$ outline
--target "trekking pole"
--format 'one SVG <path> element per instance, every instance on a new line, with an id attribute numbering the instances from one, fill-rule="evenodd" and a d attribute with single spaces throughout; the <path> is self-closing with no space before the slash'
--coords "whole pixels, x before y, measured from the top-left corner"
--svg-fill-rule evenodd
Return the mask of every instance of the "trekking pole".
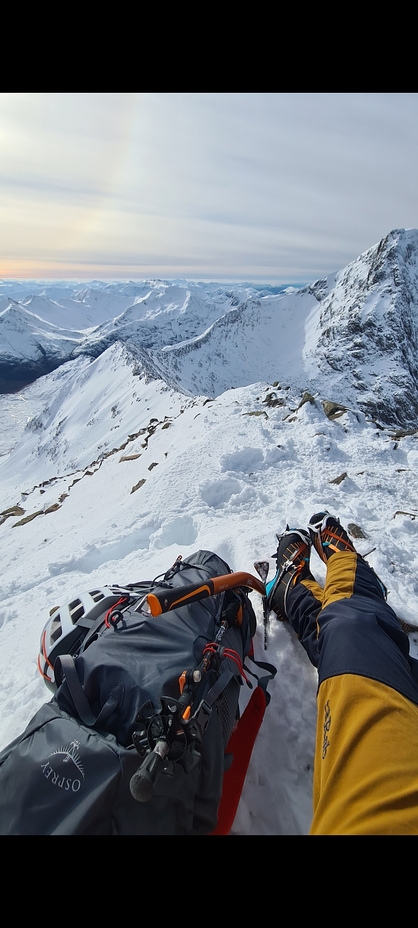
<path id="1" fill-rule="evenodd" d="M 130 781 L 130 791 L 133 798 L 140 802 L 148 802 L 152 797 L 157 780 L 163 768 L 166 756 L 170 748 L 169 742 L 165 739 L 160 739 L 157 743 L 154 748 L 147 756 Z"/>
<path id="2" fill-rule="evenodd" d="M 185 586 L 181 588 L 163 589 L 147 594 L 137 607 L 137 611 L 149 614 L 155 617 L 167 612 L 236 587 L 243 587 L 255 590 L 263 596 L 265 595 L 265 586 L 263 582 L 252 575 L 245 572 L 234 572 L 229 574 L 214 577 L 198 583 Z"/>

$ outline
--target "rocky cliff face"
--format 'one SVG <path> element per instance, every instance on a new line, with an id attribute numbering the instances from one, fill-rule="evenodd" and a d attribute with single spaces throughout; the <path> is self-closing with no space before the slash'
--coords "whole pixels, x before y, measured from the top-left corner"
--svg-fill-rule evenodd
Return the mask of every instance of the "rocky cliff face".
<path id="1" fill-rule="evenodd" d="M 353 402 L 364 411 L 388 424 L 416 425 L 418 418 L 418 230 L 394 230 L 378 244 L 363 254 L 337 275 L 335 285 L 322 299 L 319 306 L 308 321 L 304 357 L 314 379 L 324 383 L 324 378 L 329 378 L 330 388 L 347 402 Z M 316 291 L 319 296 L 321 289 L 317 283 Z"/>

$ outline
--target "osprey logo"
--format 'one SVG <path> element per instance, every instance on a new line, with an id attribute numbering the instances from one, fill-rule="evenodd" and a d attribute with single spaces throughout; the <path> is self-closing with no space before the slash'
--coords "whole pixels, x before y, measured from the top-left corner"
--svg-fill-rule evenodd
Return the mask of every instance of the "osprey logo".
<path id="1" fill-rule="evenodd" d="M 41 765 L 41 769 L 45 778 L 49 780 L 52 784 L 66 791 L 78 792 L 82 786 L 82 782 L 85 778 L 85 773 L 79 750 L 80 745 L 78 741 L 72 741 L 67 745 L 59 748 L 48 755 L 45 763 Z M 67 764 L 67 770 L 63 767 Z"/>

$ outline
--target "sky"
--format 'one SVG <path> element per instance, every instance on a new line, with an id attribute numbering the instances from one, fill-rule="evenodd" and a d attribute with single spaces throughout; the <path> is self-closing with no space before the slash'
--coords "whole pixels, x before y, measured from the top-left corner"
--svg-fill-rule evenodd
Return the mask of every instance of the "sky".
<path id="1" fill-rule="evenodd" d="M 0 278 L 110 279 L 152 277 L 304 284 L 341 268 L 394 229 L 418 227 L 418 188 L 415 180 L 418 157 L 418 93 L 403 93 L 143 94 L 0 93 Z"/>

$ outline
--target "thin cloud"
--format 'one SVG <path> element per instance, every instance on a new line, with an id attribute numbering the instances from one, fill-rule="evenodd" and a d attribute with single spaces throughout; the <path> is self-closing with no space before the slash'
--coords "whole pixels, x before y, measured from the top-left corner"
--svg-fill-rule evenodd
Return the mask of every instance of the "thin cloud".
<path id="1" fill-rule="evenodd" d="M 418 150 L 418 94 L 0 94 L 0 252 L 3 258 L 0 274 L 18 276 L 54 276 L 83 275 L 100 267 L 110 271 L 102 276 L 144 276 L 176 276 L 237 278 L 283 282 L 308 281 L 343 266 L 394 228 L 418 226 L 418 194 L 415 181 Z"/>

